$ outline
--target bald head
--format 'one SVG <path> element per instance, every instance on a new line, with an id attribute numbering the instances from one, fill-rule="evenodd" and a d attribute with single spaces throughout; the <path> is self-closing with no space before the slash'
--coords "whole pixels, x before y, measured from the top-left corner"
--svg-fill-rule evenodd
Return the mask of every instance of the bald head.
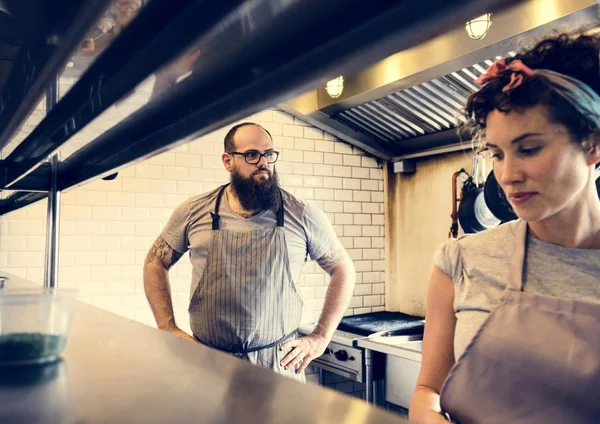
<path id="1" fill-rule="evenodd" d="M 224 152 L 232 152 L 239 148 L 240 145 L 252 144 L 253 141 L 265 141 L 268 139 L 272 146 L 272 138 L 269 132 L 259 124 L 250 122 L 245 122 L 232 127 L 226 135 L 224 141 Z"/>

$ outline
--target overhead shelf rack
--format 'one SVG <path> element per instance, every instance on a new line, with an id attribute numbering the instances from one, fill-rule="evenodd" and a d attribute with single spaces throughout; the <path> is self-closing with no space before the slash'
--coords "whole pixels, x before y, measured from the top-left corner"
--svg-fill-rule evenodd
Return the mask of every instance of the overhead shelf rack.
<path id="1" fill-rule="evenodd" d="M 0 54 L 5 55 L 9 52 L 15 52 L 15 57 L 3 57 L 0 64 L 1 73 L 8 76 L 0 85 L 0 148 L 4 147 L 37 105 L 51 81 L 59 74 L 62 68 L 87 31 L 96 21 L 108 4 L 110 0 L 73 0 L 53 1 L 35 0 L 24 2 L 20 0 L 6 0 L 0 10 Z"/>
<path id="2" fill-rule="evenodd" d="M 510 6 L 515 0 L 487 0 L 459 1 L 425 0 L 419 2 L 391 0 L 364 1 L 360 0 L 258 0 L 236 1 L 152 0 L 101 54 L 68 92 L 48 113 L 35 129 L 0 164 L 0 188 L 15 191 L 0 202 L 0 216 L 47 197 L 50 186 L 51 168 L 45 161 L 67 141 L 114 103 L 122 99 L 140 83 L 193 46 L 201 51 L 201 61 L 190 76 L 93 140 L 58 165 L 58 190 L 65 190 L 114 173 L 118 169 L 149 157 L 306 91 L 340 74 L 356 72 L 398 51 L 419 44 L 488 10 Z M 34 33 L 30 46 L 44 44 L 39 51 L 36 71 L 25 75 L 18 72 L 24 59 L 20 56 L 2 93 L 4 108 L 0 117 L 0 147 L 4 147 L 40 100 L 44 89 L 56 77 L 80 42 L 86 30 L 93 25 L 109 2 L 102 0 L 47 2 L 42 9 L 44 13 L 54 13 L 52 22 Z M 20 87 L 21 95 L 15 93 L 12 87 Z"/>
<path id="3" fill-rule="evenodd" d="M 413 47 L 490 10 L 500 10 L 513 4 L 516 0 L 305 0 L 112 0 L 31 0 L 24 8 L 22 0 L 4 0 L 0 12 L 0 148 L 13 147 L 8 156 L 0 161 L 0 189 L 13 191 L 0 201 L 0 216 L 48 197 L 46 252 L 44 285 L 54 287 L 57 283 L 60 192 L 100 178 L 112 178 L 119 169 L 150 157 L 312 89 L 339 75 L 356 73 L 396 52 Z M 110 107 L 122 101 L 142 83 L 158 73 L 162 74 L 190 52 L 200 53 L 191 74 L 160 95 L 153 95 L 148 103 L 90 141 L 63 161 L 58 160 L 61 147 Z M 122 25 L 64 96 L 58 100 L 59 79 L 68 61 L 86 45 L 94 46 L 94 39 L 87 38 L 103 19 L 110 21 L 107 12 L 116 5 L 124 11 L 133 5 L 141 7 L 134 17 L 129 11 Z M 21 142 L 13 138 L 46 93 L 46 116 Z"/>

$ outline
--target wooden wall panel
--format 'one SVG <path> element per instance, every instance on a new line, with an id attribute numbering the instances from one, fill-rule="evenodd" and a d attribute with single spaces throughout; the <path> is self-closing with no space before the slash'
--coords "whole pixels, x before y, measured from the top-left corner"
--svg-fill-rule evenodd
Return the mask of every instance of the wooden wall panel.
<path id="1" fill-rule="evenodd" d="M 416 172 L 412 174 L 393 174 L 391 163 L 384 175 L 386 221 L 385 222 L 386 236 L 386 309 L 412 314 L 425 315 L 425 298 L 430 275 L 433 264 L 433 255 L 437 247 L 447 239 L 451 223 L 451 175 L 462 167 L 471 173 L 472 153 L 468 151 L 426 158 L 418 162 Z"/>

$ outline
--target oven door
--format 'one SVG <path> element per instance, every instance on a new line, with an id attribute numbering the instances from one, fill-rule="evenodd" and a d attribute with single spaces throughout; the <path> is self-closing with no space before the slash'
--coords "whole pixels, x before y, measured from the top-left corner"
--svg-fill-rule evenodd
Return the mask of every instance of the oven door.
<path id="1" fill-rule="evenodd" d="M 364 353 L 363 349 L 353 347 L 349 347 L 335 342 L 330 342 L 324 354 L 312 361 L 311 364 L 319 368 L 358 382 L 364 382 Z"/>

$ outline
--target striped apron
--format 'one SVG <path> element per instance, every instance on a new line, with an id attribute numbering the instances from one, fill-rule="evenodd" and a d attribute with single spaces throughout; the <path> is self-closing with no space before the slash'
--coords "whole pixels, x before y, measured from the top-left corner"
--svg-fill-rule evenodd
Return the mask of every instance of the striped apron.
<path id="1" fill-rule="evenodd" d="M 219 191 L 212 216 L 212 239 L 203 273 L 191 299 L 189 309 L 191 329 L 196 340 L 213 348 L 227 352 L 261 366 L 303 381 L 304 374 L 295 374 L 295 369 L 284 370 L 279 363 L 289 351 L 282 351 L 278 345 L 297 336 L 296 331 L 300 323 L 303 302 L 291 277 L 284 226 L 283 196 L 281 192 L 276 227 L 245 232 L 224 230 L 220 228 L 219 207 L 226 185 Z"/>
<path id="2" fill-rule="evenodd" d="M 517 232 L 517 238 L 511 265 L 511 276 L 500 302 L 491 313 L 451 371 L 441 391 L 440 402 L 447 417 L 460 424 L 507 424 L 583 424 L 600 422 L 600 304 L 523 292 L 523 271 L 526 261 L 527 223 L 521 220 Z"/>

